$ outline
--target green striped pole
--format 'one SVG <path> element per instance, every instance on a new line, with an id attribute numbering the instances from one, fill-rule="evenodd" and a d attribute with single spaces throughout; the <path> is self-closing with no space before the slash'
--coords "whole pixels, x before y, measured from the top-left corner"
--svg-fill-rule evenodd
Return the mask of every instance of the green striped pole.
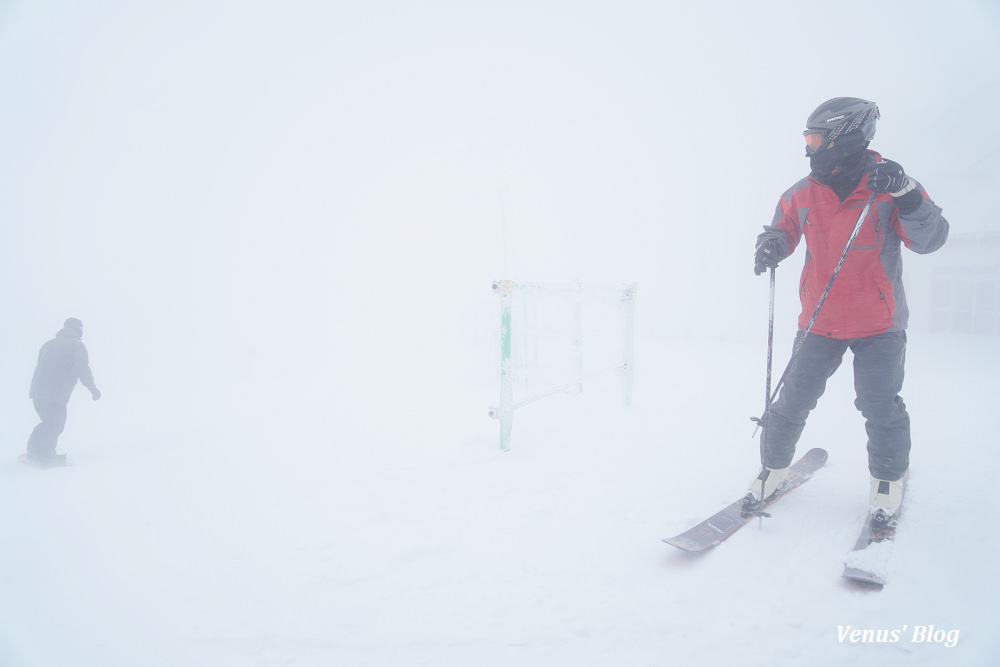
<path id="1" fill-rule="evenodd" d="M 513 408 L 513 389 L 511 344 L 512 334 L 511 327 L 512 297 L 515 283 L 505 280 L 494 284 L 494 289 L 499 292 L 501 300 L 500 321 L 501 336 L 500 383 L 500 399 L 498 419 L 500 423 L 501 450 L 509 451 L 512 426 Z"/>

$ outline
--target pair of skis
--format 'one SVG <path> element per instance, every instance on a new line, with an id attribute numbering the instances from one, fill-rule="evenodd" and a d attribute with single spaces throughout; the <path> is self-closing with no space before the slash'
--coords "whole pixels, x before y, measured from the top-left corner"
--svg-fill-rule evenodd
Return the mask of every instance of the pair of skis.
<path id="1" fill-rule="evenodd" d="M 845 569 L 843 575 L 847 579 L 881 588 L 886 582 L 885 565 L 895 534 L 895 528 L 882 528 L 873 526 L 869 515 L 853 548 L 845 560 Z M 662 540 L 667 543 L 689 552 L 703 552 L 716 546 L 752 520 L 754 515 L 744 516 L 741 511 L 743 503 L 742 497 L 707 519 L 678 535 Z M 824 449 L 816 448 L 810 450 L 791 466 L 783 486 L 766 503 L 763 510 L 809 479 L 826 462 L 828 455 Z"/>

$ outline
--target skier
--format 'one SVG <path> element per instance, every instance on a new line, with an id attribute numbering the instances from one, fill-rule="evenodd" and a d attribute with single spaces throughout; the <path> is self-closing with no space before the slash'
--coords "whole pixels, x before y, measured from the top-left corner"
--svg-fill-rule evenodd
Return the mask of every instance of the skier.
<path id="1" fill-rule="evenodd" d="M 755 274 L 762 274 L 792 253 L 804 237 L 806 245 L 805 261 L 798 288 L 802 307 L 795 347 L 777 397 L 765 415 L 760 445 L 762 464 L 743 501 L 744 514 L 756 512 L 783 483 L 807 418 L 848 349 L 854 353 L 855 405 L 865 418 L 870 479 L 870 510 L 874 526 L 893 526 L 902 497 L 902 479 L 909 467 L 910 420 L 900 393 L 903 381 L 908 310 L 901 280 L 901 244 L 922 255 L 940 249 L 947 239 L 949 224 L 918 182 L 906 174 L 901 166 L 868 149 L 880 114 L 875 102 L 842 96 L 823 103 L 809 116 L 804 134 L 811 172 L 781 195 L 773 220 L 756 239 Z M 863 213 L 864 217 L 853 243 L 848 242 Z"/>
<path id="2" fill-rule="evenodd" d="M 64 428 L 67 416 L 67 404 L 78 380 L 91 391 L 93 400 L 98 400 L 102 393 L 97 389 L 89 364 L 88 351 L 82 342 L 83 326 L 79 319 L 69 317 L 54 338 L 42 345 L 30 387 L 29 396 L 41 421 L 34 429 L 29 438 L 25 458 L 28 462 L 43 468 L 65 465 L 65 454 L 56 455 L 57 441 Z"/>

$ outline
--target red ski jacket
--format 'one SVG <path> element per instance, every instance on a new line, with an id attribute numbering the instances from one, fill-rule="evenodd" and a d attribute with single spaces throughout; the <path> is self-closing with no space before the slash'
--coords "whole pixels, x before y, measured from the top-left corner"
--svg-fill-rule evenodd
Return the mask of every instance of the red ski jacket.
<path id="1" fill-rule="evenodd" d="M 842 340 L 866 337 L 907 328 L 908 312 L 902 281 L 901 244 L 920 254 L 934 252 L 946 242 L 949 226 L 940 210 L 917 182 L 922 198 L 916 211 L 901 214 L 891 194 L 878 193 L 810 332 Z M 804 236 L 806 243 L 806 255 L 799 286 L 802 309 L 798 322 L 800 330 L 804 330 L 843 252 L 848 240 L 872 192 L 867 186 L 867 171 L 853 192 L 842 202 L 834 190 L 810 177 L 802 179 L 781 196 L 772 225 L 764 229 L 782 231 L 790 255 Z M 877 152 L 867 151 L 877 162 L 883 159 Z"/>

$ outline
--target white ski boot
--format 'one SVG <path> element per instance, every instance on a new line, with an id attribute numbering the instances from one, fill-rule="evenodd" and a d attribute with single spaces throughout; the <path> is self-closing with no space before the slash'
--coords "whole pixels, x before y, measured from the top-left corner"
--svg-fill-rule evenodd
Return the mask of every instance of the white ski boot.
<path id="1" fill-rule="evenodd" d="M 755 476 L 751 481 L 743 501 L 742 513 L 745 515 L 758 513 L 763 510 L 764 503 L 782 487 L 789 471 L 789 467 L 781 469 L 772 469 L 761 466 Z"/>
<path id="2" fill-rule="evenodd" d="M 871 477 L 870 504 L 869 510 L 872 518 L 872 527 L 885 528 L 896 528 L 896 516 L 900 507 L 903 493 L 902 480 L 892 481 L 882 480 Z"/>

